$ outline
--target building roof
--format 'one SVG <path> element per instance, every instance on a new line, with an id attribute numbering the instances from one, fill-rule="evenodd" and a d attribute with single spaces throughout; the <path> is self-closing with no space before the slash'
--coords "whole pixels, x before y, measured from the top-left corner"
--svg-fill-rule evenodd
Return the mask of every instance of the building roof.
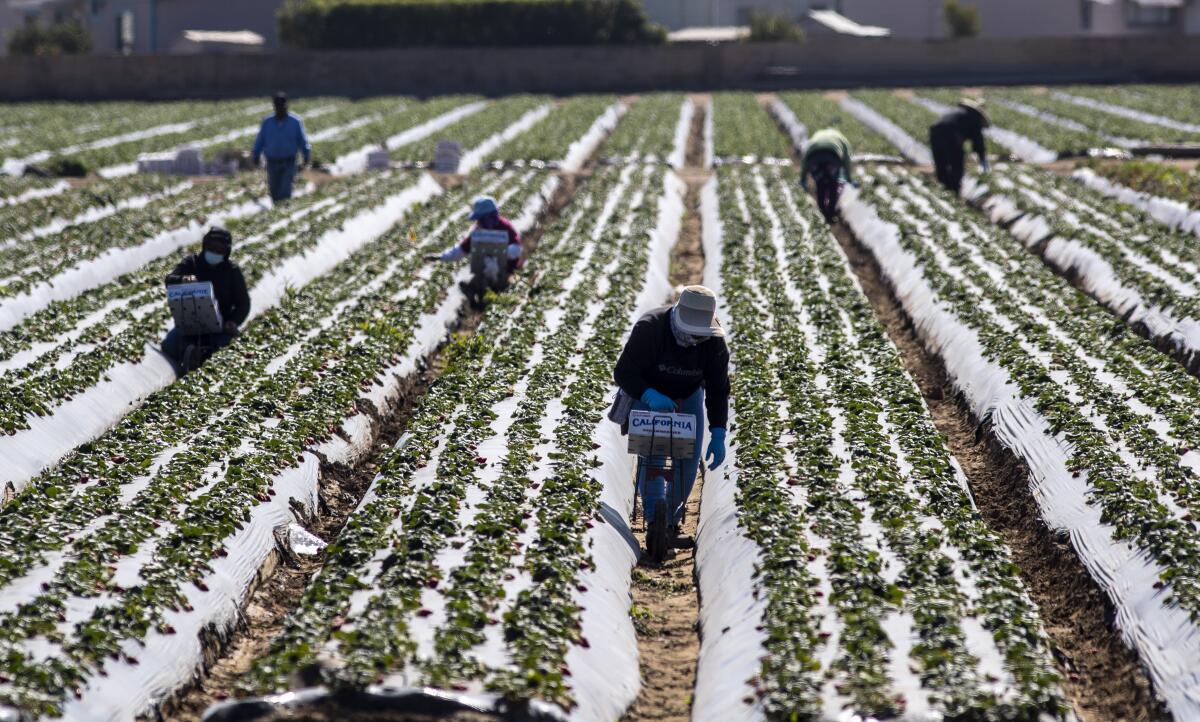
<path id="1" fill-rule="evenodd" d="M 750 31 L 748 27 L 740 26 L 728 26 L 726 27 L 690 27 L 670 32 L 667 39 L 671 42 L 733 42 L 748 36 Z"/>
<path id="2" fill-rule="evenodd" d="M 837 34 L 861 37 L 885 37 L 891 34 L 890 29 L 882 27 L 862 25 L 851 19 L 831 10 L 810 10 L 808 16 L 812 21 Z"/>
<path id="3" fill-rule="evenodd" d="M 260 34 L 249 30 L 229 31 L 185 30 L 182 35 L 185 40 L 197 43 L 217 43 L 234 45 L 257 46 L 262 46 L 266 39 Z"/>

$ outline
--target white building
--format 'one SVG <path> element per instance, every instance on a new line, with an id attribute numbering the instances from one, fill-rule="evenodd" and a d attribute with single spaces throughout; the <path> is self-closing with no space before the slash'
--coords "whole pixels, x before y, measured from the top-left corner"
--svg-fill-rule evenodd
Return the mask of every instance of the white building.
<path id="1" fill-rule="evenodd" d="M 1200 34 L 1200 3 L 1196 0 L 960 0 L 963 4 L 977 7 L 980 19 L 980 36 L 998 38 L 1039 37 L 1131 36 L 1153 34 Z M 895 38 L 937 38 L 946 36 L 946 28 L 942 13 L 943 0 L 839 0 L 840 11 L 857 22 L 888 27 Z"/>
<path id="2" fill-rule="evenodd" d="M 5 37 L 4 50 L 10 28 L 21 22 L 59 22 L 65 19 L 77 19 L 87 27 L 91 36 L 93 53 L 167 53 L 177 49 L 194 53 L 196 44 L 187 39 L 185 33 L 249 33 L 262 38 L 262 44 L 249 50 L 278 48 L 276 13 L 284 0 L 0 0 L 0 35 Z M 230 43 L 208 43 L 209 47 L 230 50 Z"/>
<path id="3" fill-rule="evenodd" d="M 750 15 L 754 11 L 763 11 L 796 19 L 802 18 L 812 7 L 828 7 L 837 3 L 808 0 L 643 0 L 648 15 L 652 21 L 673 30 L 689 27 L 714 26 L 743 26 L 748 24 Z"/>

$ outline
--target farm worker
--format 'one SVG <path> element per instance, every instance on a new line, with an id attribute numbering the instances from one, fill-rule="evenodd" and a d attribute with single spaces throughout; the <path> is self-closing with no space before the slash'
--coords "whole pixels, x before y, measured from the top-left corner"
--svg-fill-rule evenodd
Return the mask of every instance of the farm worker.
<path id="1" fill-rule="evenodd" d="M 666 484 L 647 483 L 644 466 L 639 465 L 638 487 L 642 496 L 645 518 L 653 521 L 658 504 L 667 504 L 668 543 L 677 547 L 690 546 L 690 540 L 679 537 L 685 504 L 690 495 L 698 472 L 706 408 L 710 439 L 705 457 L 711 469 L 720 466 L 726 455 L 725 443 L 730 385 L 728 372 L 729 354 L 723 329 L 716 316 L 717 299 L 713 291 L 703 286 L 688 286 L 683 289 L 676 303 L 650 311 L 636 322 L 615 367 L 614 378 L 623 393 L 635 400 L 631 409 L 690 414 L 696 417 L 695 456 L 687 459 L 674 459 L 675 477 Z M 652 521 L 647 526 L 647 547 L 654 530 Z M 652 457 L 646 460 L 651 467 L 663 461 Z"/>
<path id="2" fill-rule="evenodd" d="M 810 174 L 815 184 L 818 205 L 827 222 L 832 223 L 836 217 L 840 193 L 844 182 L 854 183 L 852 175 L 851 147 L 847 138 L 835 128 L 827 128 L 817 132 L 810 137 L 804 152 L 801 171 L 801 184 L 807 189 Z"/>
<path id="3" fill-rule="evenodd" d="M 477 303 L 488 288 L 499 291 L 507 286 L 510 275 L 523 266 L 521 236 L 511 221 L 500 214 L 497 203 L 494 198 L 485 196 L 477 199 L 473 202 L 469 220 L 475 221 L 475 226 L 460 242 L 440 254 L 428 255 L 427 260 L 438 260 L 449 263 L 458 261 L 469 256 L 472 249 L 471 234 L 478 230 L 504 231 L 508 236 L 508 244 L 506 251 L 507 262 L 503 268 L 493 268 L 482 277 L 473 278 L 471 282 L 462 285 L 472 301 Z"/>
<path id="4" fill-rule="evenodd" d="M 250 313 L 250 298 L 242 271 L 230 258 L 233 238 L 230 232 L 223 227 L 212 226 L 203 237 L 201 252 L 186 256 L 165 279 L 165 285 L 169 286 L 186 283 L 211 281 L 223 323 L 223 331 L 202 339 L 204 347 L 221 348 L 231 343 L 239 328 Z M 172 328 L 161 344 L 163 353 L 181 363 L 188 341 L 176 328 Z"/>
<path id="5" fill-rule="evenodd" d="M 288 99 L 286 93 L 280 92 L 273 97 L 274 113 L 263 120 L 252 151 L 253 163 L 257 166 L 262 156 L 266 156 L 268 187 L 273 203 L 291 199 L 294 178 L 297 171 L 296 156 L 302 154 L 305 166 L 311 161 L 311 148 L 303 123 L 299 117 L 288 110 Z"/>
<path id="6" fill-rule="evenodd" d="M 956 193 L 960 190 L 965 165 L 964 142 L 970 141 L 984 173 L 989 169 L 983 130 L 991 125 L 981 101 L 964 98 L 957 107 L 944 115 L 930 128 L 930 142 L 937 179 L 945 188 Z"/>

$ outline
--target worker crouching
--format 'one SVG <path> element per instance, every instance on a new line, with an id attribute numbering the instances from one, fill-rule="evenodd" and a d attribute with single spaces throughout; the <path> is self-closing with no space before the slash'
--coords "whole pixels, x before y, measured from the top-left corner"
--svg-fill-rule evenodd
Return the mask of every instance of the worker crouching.
<path id="1" fill-rule="evenodd" d="M 512 274 L 523 266 L 522 245 L 521 236 L 511 221 L 501 215 L 496 201 L 490 197 L 481 197 L 474 201 L 469 219 L 475 221 L 475 226 L 462 241 L 440 254 L 431 254 L 427 259 L 451 263 L 470 257 L 472 278 L 460 286 L 473 304 L 479 306 L 488 290 L 499 292 L 507 288 Z"/>
<path id="2" fill-rule="evenodd" d="M 231 233 L 224 228 L 214 226 L 203 236 L 201 252 L 185 257 L 165 279 L 166 287 L 182 284 L 210 282 L 222 323 L 220 332 L 189 336 L 174 326 L 163 340 L 161 346 L 163 352 L 186 370 L 198 365 L 205 359 L 192 357 L 201 348 L 205 355 L 232 342 L 250 311 L 250 298 L 242 271 L 230 258 L 233 241 Z"/>
<path id="3" fill-rule="evenodd" d="M 963 99 L 956 108 L 943 115 L 930 129 L 930 143 L 937 180 L 948 190 L 959 194 L 965 169 L 964 143 L 969 141 L 978 157 L 982 172 L 987 172 L 989 168 L 983 131 L 991 125 L 980 100 Z"/>
<path id="4" fill-rule="evenodd" d="M 852 173 L 852 156 L 850 142 L 841 132 L 833 128 L 826 128 L 815 133 L 810 137 L 805 147 L 801 172 L 801 184 L 807 190 L 809 177 L 813 180 L 819 208 L 827 223 L 833 224 L 839 217 L 839 202 L 844 183 L 849 182 L 854 184 Z"/>
<path id="5" fill-rule="evenodd" d="M 678 547 L 690 546 L 692 541 L 679 536 L 685 506 L 698 474 L 706 408 L 710 434 L 706 457 L 712 469 L 723 463 L 730 388 L 728 372 L 729 353 L 722 328 L 716 316 L 716 296 L 704 286 L 689 286 L 683 290 L 677 303 L 650 311 L 637 321 L 615 367 L 614 377 L 622 392 L 633 400 L 631 409 L 690 414 L 696 417 L 695 455 L 689 459 L 673 459 L 674 479 L 647 479 L 646 469 L 666 466 L 666 460 L 649 457 L 639 463 L 637 483 L 647 524 L 647 549 L 651 548 L 651 539 L 664 531 L 653 528 L 659 505 L 665 505 L 670 545 Z"/>

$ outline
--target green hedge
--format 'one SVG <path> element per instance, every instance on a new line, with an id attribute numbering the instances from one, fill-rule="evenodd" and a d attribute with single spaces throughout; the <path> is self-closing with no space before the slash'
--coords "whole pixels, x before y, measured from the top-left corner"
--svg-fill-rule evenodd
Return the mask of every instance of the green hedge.
<path id="1" fill-rule="evenodd" d="M 509 46 L 656 43 L 665 40 L 665 30 L 649 23 L 640 0 L 290 0 L 279 11 L 280 35 L 285 45 L 314 49 L 437 46 Z"/>

